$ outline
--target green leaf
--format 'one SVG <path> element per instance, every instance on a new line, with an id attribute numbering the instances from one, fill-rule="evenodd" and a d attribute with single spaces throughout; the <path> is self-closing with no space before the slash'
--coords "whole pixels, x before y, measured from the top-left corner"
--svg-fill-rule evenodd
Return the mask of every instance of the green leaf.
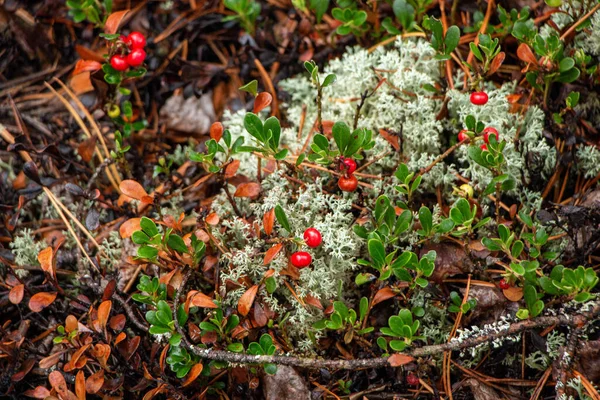
<path id="1" fill-rule="evenodd" d="M 246 84 L 239 88 L 239 90 L 247 92 L 251 94 L 256 97 L 257 96 L 258 88 L 258 84 L 257 80 L 252 80 L 252 81 Z"/>
<path id="2" fill-rule="evenodd" d="M 455 25 L 453 25 L 447 29 L 447 30 L 444 42 L 445 42 L 445 54 L 450 54 L 458 46 L 460 38 L 460 29 Z"/>
<path id="3" fill-rule="evenodd" d="M 339 150 L 341 155 L 345 155 L 345 151 L 348 145 L 350 137 L 350 130 L 348 126 L 343 122 L 336 122 L 332 129 L 333 136 L 336 144 Z"/>
<path id="4" fill-rule="evenodd" d="M 401 352 L 406 348 L 406 343 L 403 341 L 397 340 L 393 340 L 389 343 L 390 349 L 391 347 L 394 351 Z"/>
<path id="5" fill-rule="evenodd" d="M 146 244 L 150 242 L 150 238 L 142 231 L 134 231 L 131 237 L 133 243 L 138 244 Z"/>
<path id="6" fill-rule="evenodd" d="M 170 236 L 169 234 L 168 244 L 169 248 L 170 248 L 181 253 L 188 253 L 188 249 L 185 243 L 181 237 L 176 234 L 171 234 Z"/>
<path id="7" fill-rule="evenodd" d="M 158 249 L 148 246 L 144 245 L 139 248 L 137 253 L 138 257 L 146 259 L 154 259 L 158 254 Z"/>
<path id="8" fill-rule="evenodd" d="M 140 222 L 140 226 L 144 232 L 145 233 L 151 238 L 155 236 L 159 233 L 158 229 L 154 221 L 146 217 L 142 217 Z"/>
<path id="9" fill-rule="evenodd" d="M 277 220 L 283 228 L 287 230 L 290 234 L 292 231 L 290 225 L 284 210 L 283 209 L 279 204 L 275 208 L 275 215 Z"/>
<path id="10" fill-rule="evenodd" d="M 378 239 L 370 239 L 368 242 L 368 251 L 371 258 L 377 269 L 381 269 L 385 264 L 385 259 L 386 255 L 384 246 L 382 242 Z"/>
<path id="11" fill-rule="evenodd" d="M 259 117 L 253 113 L 246 113 L 244 120 L 244 126 L 248 133 L 258 140 L 260 142 L 264 143 L 266 139 L 264 135 L 263 124 Z"/>
<path id="12" fill-rule="evenodd" d="M 569 83 L 573 82 L 579 78 L 580 74 L 580 70 L 577 68 L 572 68 L 570 69 L 565 71 L 561 71 L 559 76 L 557 80 L 559 82 L 565 83 Z"/>
<path id="13" fill-rule="evenodd" d="M 265 287 L 268 293 L 272 294 L 276 289 L 277 287 L 276 279 L 274 277 L 270 277 L 266 279 L 265 280 Z"/>
<path id="14" fill-rule="evenodd" d="M 277 371 L 277 365 L 272 363 L 268 363 L 264 364 L 264 371 L 269 375 L 275 375 Z"/>
<path id="15" fill-rule="evenodd" d="M 244 351 L 244 349 L 243 344 L 238 342 L 239 343 L 232 343 L 227 346 L 227 350 L 236 353 L 240 353 Z"/>
<path id="16" fill-rule="evenodd" d="M 336 81 L 337 78 L 335 74 L 330 74 L 326 76 L 322 84 L 322 87 L 326 87 L 332 84 Z"/>
<path id="17" fill-rule="evenodd" d="M 412 26 L 414 21 L 414 7 L 405 0 L 395 0 L 393 4 L 393 10 L 394 14 L 398 20 L 405 30 L 409 30 Z"/>
<path id="18" fill-rule="evenodd" d="M 422 206 L 419 211 L 418 216 L 419 214 L 419 220 L 420 220 L 423 231 L 426 234 L 423 236 L 428 236 L 432 229 L 432 216 L 431 212 L 428 207 Z"/>

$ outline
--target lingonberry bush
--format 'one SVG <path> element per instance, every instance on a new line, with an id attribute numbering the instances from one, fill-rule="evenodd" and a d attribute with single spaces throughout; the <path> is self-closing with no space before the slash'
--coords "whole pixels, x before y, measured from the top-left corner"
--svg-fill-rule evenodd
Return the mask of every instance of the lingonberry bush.
<path id="1" fill-rule="evenodd" d="M 68 1 L 64 13 L 74 19 L 64 28 L 81 41 L 69 54 L 75 67 L 66 85 L 61 73 L 41 87 L 50 90 L 47 96 L 30 92 L 29 85 L 57 70 L 55 65 L 27 78 L 5 73 L 0 91 L 14 120 L 0 127 L 7 151 L 0 155 L 0 208 L 7 213 L 0 223 L 1 376 L 0 395 L 39 398 L 265 398 L 386 398 L 411 396 L 421 398 L 599 398 L 598 247 L 600 241 L 597 185 L 600 177 L 598 74 L 600 2 L 546 1 L 507 10 L 495 2 L 296 0 L 288 2 L 228 1 L 172 2 L 114 10 L 113 2 Z M 56 117 L 29 113 L 49 98 L 59 99 Z"/>

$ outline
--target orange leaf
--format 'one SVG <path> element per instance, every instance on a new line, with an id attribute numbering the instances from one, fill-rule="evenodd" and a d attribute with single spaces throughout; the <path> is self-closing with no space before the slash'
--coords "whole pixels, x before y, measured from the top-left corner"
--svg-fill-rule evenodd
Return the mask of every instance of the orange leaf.
<path id="1" fill-rule="evenodd" d="M 254 285 L 244 293 L 240 298 L 238 302 L 238 311 L 241 315 L 246 316 L 249 312 L 255 299 L 258 289 L 258 285 Z"/>
<path id="2" fill-rule="evenodd" d="M 70 398 L 69 393 L 66 382 L 63 375 L 60 371 L 54 370 L 56 371 L 51 372 L 48 379 L 52 387 L 59 395 L 65 399 Z"/>
<path id="3" fill-rule="evenodd" d="M 87 60 L 78 60 L 74 69 L 73 74 L 74 75 L 81 74 L 79 73 L 86 72 L 94 72 L 101 69 L 102 65 L 97 61 Z"/>
<path id="4" fill-rule="evenodd" d="M 110 34 L 115 34 L 117 31 L 122 20 L 129 11 L 130 10 L 124 10 L 116 12 L 109 15 L 106 21 L 104 28 L 105 33 Z"/>
<path id="5" fill-rule="evenodd" d="M 53 353 L 50 355 L 44 358 L 39 361 L 39 367 L 42 369 L 47 369 L 55 365 L 66 351 L 65 349 L 64 351 L 60 351 Z"/>
<path id="6" fill-rule="evenodd" d="M 126 221 L 120 226 L 119 231 L 121 238 L 128 238 L 136 231 L 141 230 L 141 228 L 140 224 L 141 218 L 132 218 Z"/>
<path id="7" fill-rule="evenodd" d="M 273 245 L 265 254 L 263 262 L 263 265 L 266 265 L 270 263 L 277 255 L 281 250 L 283 248 L 283 244 L 282 243 L 278 243 L 278 244 Z"/>
<path id="8" fill-rule="evenodd" d="M 219 142 L 222 137 L 224 129 L 222 123 L 220 122 L 215 122 L 211 125 L 210 130 L 210 135 L 211 139 L 213 139 L 217 142 Z"/>
<path id="9" fill-rule="evenodd" d="M 78 329 L 78 321 L 76 317 L 72 315 L 70 315 L 66 317 L 65 329 L 67 333 L 70 333 Z"/>
<path id="10" fill-rule="evenodd" d="M 224 178 L 229 178 L 233 177 L 236 173 L 240 165 L 240 161 L 236 159 L 235 159 L 225 167 L 224 174 Z"/>
<path id="11" fill-rule="evenodd" d="M 29 308 L 34 312 L 39 312 L 48 306 L 53 303 L 57 296 L 57 292 L 41 292 L 34 294 L 31 298 L 29 302 Z"/>
<path id="12" fill-rule="evenodd" d="M 85 162 L 89 162 L 92 160 L 96 147 L 97 137 L 93 136 L 80 143 L 77 149 L 78 154 L 80 155 Z"/>
<path id="13" fill-rule="evenodd" d="M 372 306 L 389 299 L 395 296 L 396 295 L 392 290 L 392 289 L 388 287 L 383 287 L 385 288 L 380 289 L 375 295 L 373 299 Z"/>
<path id="14" fill-rule="evenodd" d="M 219 216 L 215 213 L 213 212 L 206 217 L 206 223 L 210 224 L 208 225 L 213 225 L 213 226 L 218 224 L 220 220 Z"/>
<path id="15" fill-rule="evenodd" d="M 24 395 L 28 397 L 32 397 L 38 399 L 44 399 L 50 396 L 51 396 L 51 392 L 46 388 L 42 386 L 37 386 L 35 389 L 29 390 L 23 393 Z"/>
<path id="16" fill-rule="evenodd" d="M 304 299 L 305 303 L 311 305 L 321 310 L 323 310 L 323 306 L 319 300 L 315 297 L 311 295 L 307 295 Z"/>
<path id="17" fill-rule="evenodd" d="M 137 200 L 141 200 L 145 197 L 149 196 L 145 189 L 137 182 L 133 180 L 123 180 L 120 184 L 120 189 L 123 194 L 127 196 Z"/>
<path id="18" fill-rule="evenodd" d="M 190 305 L 198 307 L 211 308 L 217 308 L 217 306 L 212 298 L 203 293 L 198 291 L 193 290 L 188 293 L 188 298 L 190 302 Z"/>
<path id="19" fill-rule="evenodd" d="M 267 235 L 271 234 L 273 229 L 275 217 L 274 209 L 272 209 L 263 215 L 263 224 L 264 230 Z"/>
<path id="20" fill-rule="evenodd" d="M 395 353 L 397 354 L 394 354 L 388 358 L 388 363 L 393 367 L 397 367 L 402 366 L 414 361 L 415 360 L 413 357 L 403 354 L 399 353 Z"/>
<path id="21" fill-rule="evenodd" d="M 505 57 L 505 53 L 504 52 L 500 52 L 495 57 L 490 65 L 490 68 L 488 72 L 488 76 L 493 74 L 497 71 L 504 61 Z"/>
<path id="22" fill-rule="evenodd" d="M 272 100 L 272 96 L 270 93 L 266 92 L 262 92 L 257 95 L 257 96 L 254 103 L 253 112 L 256 113 L 260 112 L 262 110 L 271 104 Z"/>
<path id="23" fill-rule="evenodd" d="M 396 135 L 391 134 L 385 130 L 380 128 L 379 133 L 385 140 L 389 142 L 396 151 L 399 151 L 400 149 L 399 141 L 399 137 Z"/>
<path id="24" fill-rule="evenodd" d="M 517 54 L 518 58 L 525 62 L 533 64 L 537 67 L 537 59 L 533 53 L 530 47 L 525 43 L 521 43 L 518 48 L 517 50 Z"/>
<path id="25" fill-rule="evenodd" d="M 234 195 L 236 197 L 255 197 L 259 194 L 261 189 L 261 185 L 258 183 L 254 182 L 250 182 L 248 183 L 243 183 L 238 186 Z"/>
<path id="26" fill-rule="evenodd" d="M 75 392 L 78 398 L 78 400 L 84 400 L 86 399 L 85 380 L 85 376 L 83 370 L 81 370 L 77 373 L 75 381 Z"/>
<path id="27" fill-rule="evenodd" d="M 112 302 L 109 300 L 102 302 L 98 308 L 98 323 L 103 330 L 106 326 L 108 319 L 112 306 Z"/>
<path id="28" fill-rule="evenodd" d="M 516 302 L 522 299 L 524 294 L 523 295 L 523 290 L 522 288 L 514 286 L 507 289 L 503 290 L 503 293 L 507 299 L 511 301 Z"/>
<path id="29" fill-rule="evenodd" d="M 54 267 L 54 252 L 52 247 L 48 247 L 40 251 L 37 258 L 43 271 L 47 273 L 52 279 L 56 278 Z"/>
<path id="30" fill-rule="evenodd" d="M 99 371 L 92 375 L 87 379 L 85 384 L 86 392 L 90 394 L 94 394 L 98 392 L 101 388 L 104 383 L 104 370 L 100 369 Z"/>
<path id="31" fill-rule="evenodd" d="M 189 385 L 195 381 L 202 371 L 203 369 L 203 364 L 201 363 L 196 363 L 191 369 L 188 374 L 186 378 L 182 383 L 182 386 L 185 387 Z"/>
<path id="32" fill-rule="evenodd" d="M 104 63 L 106 61 L 102 55 L 100 51 L 100 53 L 98 53 L 88 48 L 81 45 L 75 45 L 75 50 L 79 56 L 82 60 L 92 60 L 96 61 L 100 63 Z"/>
<path id="33" fill-rule="evenodd" d="M 24 287 L 23 283 L 18 285 L 14 286 L 10 291 L 8 296 L 9 300 L 12 304 L 18 304 L 22 301 L 24 294 Z"/>

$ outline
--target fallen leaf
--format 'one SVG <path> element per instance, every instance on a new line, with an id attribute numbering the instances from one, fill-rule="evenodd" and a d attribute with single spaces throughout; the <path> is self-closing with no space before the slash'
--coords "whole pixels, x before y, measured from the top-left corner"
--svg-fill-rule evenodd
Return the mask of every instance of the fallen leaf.
<path id="1" fill-rule="evenodd" d="M 323 306 L 321 302 L 315 297 L 309 294 L 304 299 L 305 303 L 313 306 L 321 310 L 323 310 Z"/>
<path id="2" fill-rule="evenodd" d="M 112 302 L 109 300 L 105 301 L 103 301 L 98 308 L 98 314 L 97 312 L 99 326 L 103 329 L 105 329 L 112 306 Z"/>
<path id="3" fill-rule="evenodd" d="M 62 356 L 66 351 L 67 350 L 62 350 L 64 351 L 59 351 L 52 354 L 44 358 L 39 361 L 39 367 L 42 369 L 47 369 L 57 364 L 60 359 Z"/>
<path id="4" fill-rule="evenodd" d="M 273 245 L 265 254 L 263 262 L 263 265 L 266 265 L 270 263 L 277 255 L 281 250 L 283 248 L 283 244 L 282 243 L 278 243 L 278 244 Z"/>
<path id="5" fill-rule="evenodd" d="M 270 105 L 272 101 L 272 96 L 270 93 L 266 92 L 261 92 L 256 96 L 253 108 L 253 113 L 257 113 L 261 111 Z"/>
<path id="6" fill-rule="evenodd" d="M 28 397 L 32 397 L 38 399 L 44 399 L 51 396 L 51 392 L 46 388 L 42 386 L 38 386 L 34 389 L 25 391 L 23 394 Z"/>
<path id="7" fill-rule="evenodd" d="M 188 293 L 188 300 L 190 305 L 198 307 L 211 308 L 217 308 L 217 305 L 215 304 L 213 299 L 203 293 L 198 291 L 193 290 Z"/>
<path id="8" fill-rule="evenodd" d="M 503 290 L 503 292 L 506 298 L 511 301 L 516 302 L 522 299 L 523 297 L 523 289 L 519 287 L 514 287 L 514 286 L 507 289 Z"/>
<path id="9" fill-rule="evenodd" d="M 224 173 L 224 177 L 227 178 L 232 178 L 236 173 L 239 168 L 240 164 L 240 160 L 236 159 L 229 163 L 225 168 Z"/>
<path id="10" fill-rule="evenodd" d="M 66 319 L 65 325 L 65 329 L 67 333 L 70 333 L 78 329 L 78 322 L 77 318 L 73 315 L 68 315 Z"/>
<path id="11" fill-rule="evenodd" d="M 94 72 L 101 69 L 102 65 L 97 61 L 89 60 L 78 60 L 75 66 L 73 73 L 73 75 L 76 75 L 83 72 Z"/>
<path id="12" fill-rule="evenodd" d="M 22 380 L 31 370 L 35 364 L 35 362 L 36 362 L 34 358 L 29 358 L 24 361 L 21 365 L 18 372 L 17 372 L 11 376 L 11 381 L 14 382 L 18 382 Z"/>
<path id="13" fill-rule="evenodd" d="M 203 370 L 203 364 L 201 363 L 196 363 L 190 370 L 186 378 L 182 383 L 182 386 L 185 387 L 189 385 L 195 381 Z"/>
<path id="14" fill-rule="evenodd" d="M 214 226 L 218 224 L 220 220 L 219 215 L 213 212 L 207 216 L 205 220 L 207 224 Z"/>
<path id="15" fill-rule="evenodd" d="M 374 306 L 377 304 L 394 297 L 396 296 L 396 293 L 389 287 L 384 287 L 377 292 L 373 298 L 372 306 Z"/>
<path id="16" fill-rule="evenodd" d="M 118 11 L 110 14 L 107 19 L 104 25 L 104 29 L 105 33 L 110 34 L 115 34 L 118 30 L 119 26 L 121 22 L 125 16 L 130 10 L 121 10 L 123 11 Z"/>
<path id="17" fill-rule="evenodd" d="M 259 194 L 261 189 L 261 185 L 258 183 L 254 182 L 250 182 L 248 183 L 243 183 L 238 186 L 234 195 L 236 197 L 255 197 Z"/>
<path id="18" fill-rule="evenodd" d="M 396 151 L 399 151 L 400 149 L 399 141 L 399 137 L 396 135 L 391 134 L 385 130 L 380 128 L 379 133 Z"/>
<path id="19" fill-rule="evenodd" d="M 141 184 L 133 180 L 123 180 L 119 185 L 121 192 L 125 195 L 129 197 L 137 200 L 141 200 L 145 197 L 149 196 L 148 194 Z"/>
<path id="20" fill-rule="evenodd" d="M 518 58 L 525 62 L 536 65 L 537 67 L 537 59 L 533 53 L 530 47 L 525 43 L 522 43 L 518 46 L 517 53 Z"/>
<path id="21" fill-rule="evenodd" d="M 273 229 L 275 217 L 274 209 L 270 210 L 264 214 L 263 219 L 263 224 L 264 230 L 267 235 L 271 234 Z"/>
<path id="22" fill-rule="evenodd" d="M 220 122 L 215 122 L 211 125 L 210 130 L 210 135 L 211 139 L 213 139 L 217 142 L 219 142 L 222 137 L 224 129 L 222 123 Z"/>
<path id="23" fill-rule="evenodd" d="M 133 233 L 133 232 L 141 230 L 141 228 L 140 224 L 141 218 L 132 218 L 126 221 L 120 226 L 119 231 L 121 238 L 129 238 Z"/>
<path id="24" fill-rule="evenodd" d="M 19 284 L 11 288 L 11 289 L 8 296 L 9 300 L 12 304 L 20 304 L 24 296 L 24 286 L 23 284 Z"/>
<path id="25" fill-rule="evenodd" d="M 40 264 L 42 270 L 48 274 L 53 280 L 56 280 L 56 277 L 54 265 L 54 252 L 52 247 L 47 247 L 39 252 L 37 259 Z"/>
<path id="26" fill-rule="evenodd" d="M 85 162 L 90 162 L 92 159 L 96 148 L 97 136 L 92 136 L 91 138 L 87 139 L 80 143 L 77 149 L 78 154 L 80 155 Z"/>
<path id="27" fill-rule="evenodd" d="M 48 379 L 52 387 L 59 395 L 65 399 L 69 398 L 69 393 L 67 385 L 64 377 L 60 371 L 55 370 L 49 374 Z"/>
<path id="28" fill-rule="evenodd" d="M 114 316 L 110 319 L 109 324 L 110 328 L 114 330 L 115 331 L 120 331 L 125 327 L 126 319 L 125 315 L 123 314 L 119 314 Z"/>
<path id="29" fill-rule="evenodd" d="M 400 353 L 395 353 L 388 358 L 388 363 L 393 367 L 397 367 L 402 366 L 414 361 L 415 359 L 412 357 L 408 355 Z"/>
<path id="30" fill-rule="evenodd" d="M 29 302 L 29 308 L 34 312 L 39 312 L 48 306 L 53 303 L 57 296 L 57 292 L 41 292 L 34 294 L 31 298 Z"/>
<path id="31" fill-rule="evenodd" d="M 84 400 L 86 399 L 85 380 L 85 375 L 82 369 L 77 374 L 75 380 L 75 391 L 76 395 L 78 398 L 78 400 Z"/>
<path id="32" fill-rule="evenodd" d="M 86 392 L 90 394 L 94 394 L 98 392 L 102 387 L 104 383 L 104 370 L 100 369 L 100 370 L 92 375 L 87 379 L 85 384 Z"/>
<path id="33" fill-rule="evenodd" d="M 258 285 L 254 285 L 246 291 L 239 299 L 237 308 L 239 313 L 244 316 L 247 316 L 254 302 L 258 289 Z"/>
<path id="34" fill-rule="evenodd" d="M 497 71 L 504 61 L 505 57 L 505 53 L 503 52 L 499 52 L 494 58 L 491 64 L 487 75 L 489 76 L 493 74 Z"/>

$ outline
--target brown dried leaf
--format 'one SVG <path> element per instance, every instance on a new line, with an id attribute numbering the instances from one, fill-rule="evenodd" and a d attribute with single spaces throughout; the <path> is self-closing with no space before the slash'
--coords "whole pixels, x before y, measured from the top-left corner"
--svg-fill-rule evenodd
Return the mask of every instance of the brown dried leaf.
<path id="1" fill-rule="evenodd" d="M 81 370 L 77 373 L 75 381 L 75 391 L 76 395 L 78 398 L 78 400 L 84 400 L 86 399 L 85 380 L 85 376 L 83 370 Z"/>
<path id="2" fill-rule="evenodd" d="M 97 317 L 99 325 L 102 329 L 105 329 L 112 306 L 112 301 L 108 300 L 107 301 L 103 301 L 98 308 L 98 314 L 97 312 L 98 317 Z"/>
<path id="3" fill-rule="evenodd" d="M 323 306 L 320 300 L 319 300 L 315 297 L 309 294 L 304 299 L 305 303 L 313 306 L 321 310 L 323 310 Z"/>
<path id="4" fill-rule="evenodd" d="M 121 22 L 125 16 L 130 10 L 124 10 L 118 11 L 113 13 L 109 15 L 104 26 L 105 33 L 110 34 L 115 34 L 118 30 L 119 26 Z"/>
<path id="5" fill-rule="evenodd" d="M 266 92 L 262 92 L 257 95 L 257 96 L 254 103 L 253 110 L 255 114 L 259 112 L 271 104 L 272 100 L 272 96 L 270 93 Z"/>
<path id="6" fill-rule="evenodd" d="M 239 313 L 244 316 L 247 316 L 254 302 L 258 289 L 258 285 L 254 285 L 244 293 L 239 299 L 237 308 Z"/>
<path id="7" fill-rule="evenodd" d="M 220 220 L 219 215 L 213 212 L 207 216 L 205 220 L 207 224 L 215 226 L 216 225 L 219 223 Z"/>
<path id="8" fill-rule="evenodd" d="M 283 247 L 283 243 L 280 243 L 273 245 L 265 254 L 263 262 L 263 266 L 268 264 L 276 257 Z"/>
<path id="9" fill-rule="evenodd" d="M 141 184 L 133 180 L 123 180 L 120 184 L 120 189 L 123 194 L 129 197 L 137 200 L 141 200 L 144 198 L 149 196 L 145 189 L 143 188 Z"/>
<path id="10" fill-rule="evenodd" d="M 210 135 L 211 139 L 213 139 L 217 142 L 219 142 L 222 137 L 224 129 L 224 128 L 221 122 L 215 122 L 211 125 L 210 130 Z"/>
<path id="11" fill-rule="evenodd" d="M 224 177 L 227 178 L 232 178 L 236 174 L 238 169 L 240 165 L 240 161 L 236 159 L 227 165 L 224 171 Z"/>
<path id="12" fill-rule="evenodd" d="M 201 363 L 196 363 L 190 370 L 186 378 L 182 383 L 182 386 L 185 387 L 189 385 L 195 381 L 203 370 L 203 364 Z"/>
<path id="13" fill-rule="evenodd" d="M 505 59 L 505 53 L 503 52 L 499 52 L 493 60 L 491 64 L 488 72 L 488 76 L 493 74 L 497 71 L 504 61 Z"/>
<path id="14" fill-rule="evenodd" d="M 57 363 L 65 352 L 67 351 L 65 350 L 61 351 L 59 351 L 52 354 L 44 358 L 39 361 L 39 367 L 42 369 L 47 369 L 57 364 Z"/>
<path id="15" fill-rule="evenodd" d="M 31 298 L 29 302 L 29 308 L 34 312 L 39 312 L 48 306 L 53 303 L 57 296 L 57 292 L 41 292 L 34 294 Z"/>
<path id="16" fill-rule="evenodd" d="M 253 308 L 253 316 L 255 324 L 255 327 L 265 327 L 268 322 L 268 318 L 264 309 L 260 303 L 256 303 Z"/>
<path id="17" fill-rule="evenodd" d="M 511 301 L 516 302 L 522 299 L 523 297 L 523 290 L 522 288 L 513 286 L 507 289 L 503 290 L 503 292 L 506 298 Z"/>
<path id="18" fill-rule="evenodd" d="M 236 197 L 251 197 L 249 198 L 256 197 L 260 193 L 261 187 L 260 183 L 252 182 L 243 183 L 238 186 L 234 195 Z"/>
<path id="19" fill-rule="evenodd" d="M 213 302 L 215 301 L 204 293 L 193 290 L 188 293 L 188 300 L 190 305 L 192 306 L 208 308 L 217 308 L 217 305 Z"/>
<path id="20" fill-rule="evenodd" d="M 124 314 L 119 314 L 114 316 L 110 319 L 109 324 L 110 328 L 114 330 L 115 331 L 121 331 L 124 327 L 126 322 L 126 318 Z"/>
<path id="21" fill-rule="evenodd" d="M 388 358 L 388 363 L 393 367 L 397 367 L 402 366 L 414 361 L 415 359 L 412 357 L 408 355 L 400 353 L 396 353 L 394 354 Z"/>
<path id="22" fill-rule="evenodd" d="M 120 226 L 119 231 L 121 238 L 128 238 L 136 231 L 141 230 L 141 228 L 140 224 L 141 218 L 132 218 L 126 221 Z"/>
<path id="23" fill-rule="evenodd" d="M 273 229 L 275 218 L 275 216 L 274 209 L 270 210 L 264 214 L 263 219 L 263 224 L 264 230 L 267 235 L 271 234 Z"/>
<path id="24" fill-rule="evenodd" d="M 29 358 L 24 361 L 19 369 L 19 371 L 12 375 L 11 380 L 13 382 L 17 382 L 22 380 L 31 370 L 35 364 L 35 359 L 33 358 Z"/>
<path id="25" fill-rule="evenodd" d="M 96 136 L 92 136 L 92 137 L 86 140 L 79 144 L 77 151 L 82 158 L 85 162 L 89 162 L 92 160 L 96 146 L 97 138 Z"/>
<path id="26" fill-rule="evenodd" d="M 52 279 L 56 278 L 54 267 L 54 252 L 52 247 L 48 247 L 40 251 L 37 258 L 43 271 L 49 275 Z"/>
<path id="27" fill-rule="evenodd" d="M 379 133 L 385 140 L 389 142 L 396 151 L 399 151 L 400 149 L 399 141 L 399 137 L 390 133 L 383 129 L 379 129 Z"/>
<path id="28" fill-rule="evenodd" d="M 101 69 L 102 65 L 97 61 L 89 60 L 78 60 L 74 69 L 73 74 L 74 75 L 76 75 L 83 72 L 94 72 L 100 69 Z"/>
<path id="29" fill-rule="evenodd" d="M 537 59 L 529 46 L 525 43 L 522 43 L 518 46 L 517 53 L 518 58 L 525 62 L 533 64 L 537 67 Z"/>
<path id="30" fill-rule="evenodd" d="M 12 304 L 20 304 L 23 298 L 24 294 L 24 287 L 23 283 L 18 285 L 14 286 L 10 291 L 8 296 L 9 300 Z"/>
<path id="31" fill-rule="evenodd" d="M 65 399 L 69 397 L 69 393 L 67 385 L 64 377 L 60 371 L 54 370 L 56 371 L 51 372 L 48 379 L 52 387 L 59 395 Z"/>
<path id="32" fill-rule="evenodd" d="M 104 383 L 104 370 L 100 369 L 100 370 L 92 375 L 87 379 L 85 384 L 86 392 L 90 394 L 94 394 L 98 392 L 102 387 Z"/>
<path id="33" fill-rule="evenodd" d="M 372 306 L 374 306 L 377 304 L 394 297 L 397 294 L 389 287 L 385 287 L 381 289 L 375 294 L 375 295 L 373 299 Z"/>
<path id="34" fill-rule="evenodd" d="M 25 391 L 23 394 L 28 397 L 32 397 L 38 399 L 44 399 L 51 396 L 51 392 L 46 388 L 42 386 L 38 386 L 34 389 Z"/>
<path id="35" fill-rule="evenodd" d="M 76 317 L 72 315 L 68 315 L 66 319 L 65 325 L 65 329 L 67 333 L 70 333 L 78 329 L 78 321 Z"/>

